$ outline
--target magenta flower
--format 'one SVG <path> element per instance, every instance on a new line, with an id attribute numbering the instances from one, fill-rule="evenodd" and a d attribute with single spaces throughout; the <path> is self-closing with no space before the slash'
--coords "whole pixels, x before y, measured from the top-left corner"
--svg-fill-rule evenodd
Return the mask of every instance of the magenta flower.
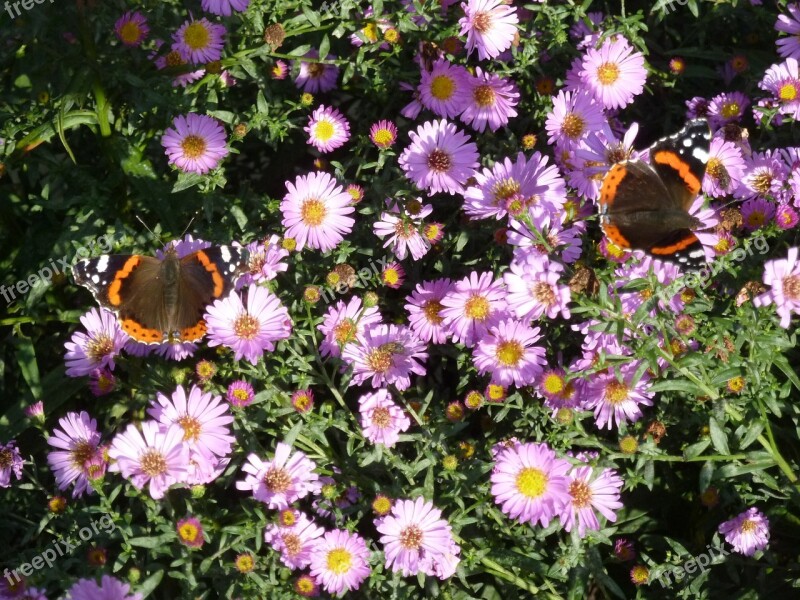
<path id="1" fill-rule="evenodd" d="M 800 262 L 798 262 L 798 247 L 791 247 L 788 251 L 787 258 L 768 261 L 764 264 L 763 284 L 771 286 L 770 290 L 754 298 L 753 303 L 757 308 L 774 304 L 779 317 L 781 327 L 788 329 L 791 323 L 792 313 L 800 313 Z"/>
<path id="2" fill-rule="evenodd" d="M 185 116 L 179 115 L 173 121 L 173 127 L 167 129 L 162 138 L 161 143 L 169 159 L 169 164 L 174 164 L 182 171 L 191 173 L 204 174 L 216 168 L 222 160 L 228 153 L 226 132 L 220 122 L 210 116 L 191 113 Z"/>
<path id="3" fill-rule="evenodd" d="M 419 260 L 430 250 L 431 244 L 420 232 L 420 228 L 424 226 L 422 219 L 432 213 L 432 207 L 421 203 L 421 197 L 415 200 L 420 204 L 420 209 L 416 214 L 411 214 L 406 210 L 402 210 L 397 203 L 390 204 L 388 210 L 381 213 L 380 218 L 373 226 L 373 230 L 376 236 L 386 240 L 383 246 L 385 248 L 391 246 L 392 251 L 398 259 L 403 260 L 411 253 L 413 260 Z"/>
<path id="4" fill-rule="evenodd" d="M 239 408 L 243 408 L 250 405 L 253 401 L 255 393 L 253 387 L 247 382 L 243 380 L 237 380 L 228 385 L 226 396 L 227 401 L 233 406 Z"/>
<path id="5" fill-rule="evenodd" d="M 516 443 L 512 446 L 503 449 L 495 456 L 495 462 L 490 479 L 492 484 L 491 493 L 496 504 L 500 505 L 503 513 L 520 522 L 534 524 L 538 521 L 545 528 L 570 500 L 568 471 L 572 468 L 570 463 L 560 458 L 546 444 L 528 443 Z"/>
<path id="6" fill-rule="evenodd" d="M 116 22 L 114 27 L 115 33 L 119 40 L 125 45 L 131 47 L 140 46 L 149 34 L 149 27 L 147 23 L 147 19 L 139 11 L 128 11 L 121 16 Z"/>
<path id="7" fill-rule="evenodd" d="M 616 511 L 624 506 L 619 500 L 623 481 L 613 469 L 593 469 L 590 465 L 573 466 L 567 477 L 570 482 L 568 487 L 569 499 L 561 511 L 560 516 L 561 524 L 567 532 L 571 531 L 577 521 L 579 537 L 584 538 L 587 530 L 600 531 L 600 525 L 595 510 L 611 522 L 616 522 Z"/>
<path id="8" fill-rule="evenodd" d="M 44 413 L 43 401 L 36 401 L 25 408 L 24 412 L 27 417 L 33 421 L 44 422 L 45 418 Z"/>
<path id="9" fill-rule="evenodd" d="M 613 36 L 606 39 L 599 49 L 588 48 L 585 53 L 580 74 L 581 79 L 597 101 L 607 109 L 623 108 L 632 102 L 634 97 L 642 93 L 647 74 L 644 64 L 644 55 L 635 50 L 623 36 Z"/>
<path id="10" fill-rule="evenodd" d="M 114 314 L 102 309 L 93 308 L 79 319 L 87 332 L 75 332 L 69 342 L 65 342 L 66 354 L 65 352 L 66 374 L 72 377 L 78 377 L 89 375 L 97 368 L 106 368 L 113 370 L 115 366 L 114 357 L 122 350 L 129 338 L 120 327 Z"/>
<path id="11" fill-rule="evenodd" d="M 393 262 L 387 264 L 382 271 L 380 277 L 383 284 L 388 287 L 394 289 L 400 288 L 405 278 L 406 273 L 403 267 L 398 262 Z"/>
<path id="12" fill-rule="evenodd" d="M 772 220 L 775 215 L 776 207 L 772 202 L 762 198 L 756 197 L 745 201 L 740 207 L 742 218 L 742 226 L 745 230 L 754 231 L 762 228 L 768 225 Z"/>
<path id="13" fill-rule="evenodd" d="M 352 198 L 335 179 L 325 172 L 313 172 L 305 176 L 298 176 L 294 183 L 286 182 L 287 192 L 280 206 L 283 217 L 282 224 L 287 228 L 286 236 L 295 239 L 299 251 L 306 246 L 323 251 L 334 249 L 351 230 L 355 221 L 352 217 L 347 216 L 356 210 L 351 204 Z"/>
<path id="14" fill-rule="evenodd" d="M 347 120 L 340 111 L 332 107 L 321 105 L 312 113 L 304 130 L 309 135 L 308 143 L 314 146 L 319 152 L 328 153 L 345 144 L 350 139 L 350 127 Z"/>
<path id="15" fill-rule="evenodd" d="M 282 261 L 289 256 L 289 252 L 281 247 L 278 235 L 273 235 L 261 242 L 257 241 L 251 242 L 244 246 L 248 253 L 247 271 L 237 279 L 235 288 L 237 291 L 246 286 L 274 279 L 279 273 L 287 271 L 288 264 Z M 234 246 L 242 247 L 235 242 Z"/>
<path id="16" fill-rule="evenodd" d="M 492 132 L 506 126 L 511 118 L 516 117 L 518 113 L 514 108 L 519 103 L 519 92 L 514 82 L 496 75 L 482 71 L 480 67 L 476 67 L 475 77 L 470 78 L 467 96 L 468 100 L 463 111 L 460 115 L 460 120 L 479 132 L 483 132 L 487 126 Z"/>
<path id="17" fill-rule="evenodd" d="M 610 430 L 616 421 L 617 426 L 626 422 L 636 422 L 642 417 L 640 405 L 651 406 L 654 393 L 649 391 L 649 386 L 650 377 L 645 371 L 639 380 L 634 381 L 639 362 L 632 362 L 622 366 L 615 366 L 611 368 L 604 374 L 594 374 L 587 384 L 585 390 L 584 407 L 588 410 L 594 410 L 594 415 L 597 427 L 601 429 L 605 426 Z"/>
<path id="18" fill-rule="evenodd" d="M 800 69 L 796 58 L 787 58 L 784 63 L 773 65 L 768 69 L 759 85 L 760 88 L 773 94 L 775 100 L 779 105 L 779 112 L 797 120 L 800 116 Z"/>
<path id="19" fill-rule="evenodd" d="M 560 146 L 569 148 L 574 146 L 591 132 L 601 130 L 606 122 L 600 105 L 587 90 L 570 92 L 561 90 L 553 100 L 553 110 L 548 114 L 545 125 L 548 136 L 548 143 L 556 143 Z"/>
<path id="20" fill-rule="evenodd" d="M 518 31 L 517 26 L 518 20 L 516 7 L 505 3 L 501 0 L 470 0 L 462 2 L 461 6 L 466 15 L 457 22 L 461 26 L 460 35 L 467 35 L 466 48 L 469 56 L 477 47 L 479 59 L 495 58 L 510 48 Z"/>
<path id="21" fill-rule="evenodd" d="M 556 318 L 559 314 L 566 319 L 570 318 L 570 312 L 567 306 L 571 299 L 571 292 L 569 287 L 558 283 L 564 268 L 560 263 L 550 262 L 547 258 L 530 255 L 524 262 L 512 261 L 509 270 L 504 273 L 504 279 L 508 292 L 507 298 L 508 308 L 522 321 L 528 321 L 546 316 L 551 319 Z"/>
<path id="22" fill-rule="evenodd" d="M 721 137 L 714 137 L 711 142 L 705 174 L 702 185 L 703 192 L 714 197 L 721 197 L 731 194 L 738 186 L 745 172 L 745 163 L 741 150 L 736 144 L 726 141 Z"/>
<path id="23" fill-rule="evenodd" d="M 375 146 L 380 149 L 387 149 L 396 143 L 398 130 L 396 126 L 393 122 L 386 120 L 379 120 L 371 126 L 369 134 L 370 139 Z"/>
<path id="24" fill-rule="evenodd" d="M 753 556 L 756 552 L 764 549 L 768 545 L 770 535 L 768 518 L 754 506 L 732 519 L 719 525 L 718 531 L 725 536 L 726 541 L 732 545 L 735 552 L 748 556 Z"/>
<path id="25" fill-rule="evenodd" d="M 320 345 L 320 353 L 323 357 L 328 356 L 339 358 L 342 350 L 346 345 L 356 341 L 357 336 L 361 334 L 368 327 L 381 322 L 382 318 L 377 307 L 362 308 L 362 301 L 358 296 L 352 296 L 346 305 L 342 300 L 337 301 L 336 305 L 328 309 L 323 321 L 317 328 L 325 336 Z"/>
<path id="26" fill-rule="evenodd" d="M 325 533 L 325 529 L 318 525 L 303 512 L 298 512 L 293 524 L 286 526 L 279 524 L 271 524 L 265 529 L 264 538 L 266 543 L 281 554 L 281 562 L 291 569 L 303 569 L 311 563 L 311 552 L 317 540 Z"/>
<path id="27" fill-rule="evenodd" d="M 467 180 L 478 165 L 478 148 L 470 138 L 453 124 L 443 119 L 438 121 L 428 121 L 409 134 L 412 142 L 403 152 L 399 158 L 398 163 L 409 180 L 415 183 L 418 188 L 428 190 L 431 195 L 440 192 L 452 194 L 462 191 Z"/>
<path id="28" fill-rule="evenodd" d="M 342 352 L 342 359 L 353 366 L 353 374 L 349 386 L 359 385 L 371 378 L 371 385 L 376 388 L 394 384 L 401 391 L 410 387 L 410 374 L 424 375 L 427 371 L 421 363 L 427 360 L 426 345 L 416 337 L 412 330 L 406 326 L 396 325 L 374 324 L 357 335 L 355 343 L 345 346 Z"/>
<path id="29" fill-rule="evenodd" d="M 327 532 L 315 543 L 311 553 L 310 572 L 315 581 L 331 594 L 341 594 L 348 591 L 357 589 L 370 574 L 369 559 L 370 552 L 364 539 L 357 534 L 338 529 Z"/>
<path id="30" fill-rule="evenodd" d="M 156 421 L 141 422 L 141 432 L 131 423 L 123 433 L 115 435 L 107 455 L 114 460 L 109 467 L 110 472 L 119 472 L 140 490 L 149 482 L 149 492 L 152 498 L 157 500 L 162 498 L 170 486 L 176 483 L 185 481 L 190 466 L 189 446 L 183 442 L 184 431 L 175 424 L 165 431 Z"/>
<path id="31" fill-rule="evenodd" d="M 774 219 L 776 224 L 780 229 L 785 230 L 791 229 L 795 227 L 800 219 L 796 210 L 791 206 L 787 204 L 782 204 L 777 207 Z"/>
<path id="32" fill-rule="evenodd" d="M 310 61 L 305 61 L 301 59 L 299 62 L 299 71 L 295 81 L 296 86 L 304 92 L 314 94 L 329 91 L 336 87 L 339 69 L 335 64 L 320 62 L 318 60 Z M 317 49 L 312 49 L 304 57 L 311 59 L 319 59 L 319 53 Z M 330 54 L 324 59 L 327 61 L 333 61 L 337 58 Z"/>
<path id="33" fill-rule="evenodd" d="M 445 343 L 450 335 L 444 324 L 444 318 L 441 313 L 444 307 L 442 303 L 443 298 L 454 288 L 450 279 L 445 278 L 432 281 L 426 281 L 417 284 L 415 291 L 408 296 L 405 308 L 409 315 L 409 325 L 419 339 L 424 342 Z"/>
<path id="34" fill-rule="evenodd" d="M 419 100 L 423 106 L 441 117 L 454 118 L 462 112 L 467 104 L 471 75 L 463 66 L 450 64 L 446 59 L 441 58 L 436 60 L 430 71 L 422 69 L 421 80 L 418 88 Z"/>
<path id="35" fill-rule="evenodd" d="M 247 474 L 244 480 L 235 482 L 237 489 L 252 491 L 255 499 L 264 503 L 270 508 L 284 509 L 294 502 L 317 490 L 319 476 L 314 471 L 316 464 L 301 451 L 292 452 L 292 447 L 282 442 L 277 442 L 274 458 L 266 462 L 251 452 L 242 470 Z"/>
<path id="36" fill-rule="evenodd" d="M 780 37 L 776 40 L 778 54 L 784 57 L 792 58 L 796 59 L 800 58 L 800 4 L 789 4 L 786 8 L 789 14 L 779 14 L 774 27 L 775 30 L 789 34 L 788 36 Z"/>
<path id="37" fill-rule="evenodd" d="M 0 444 L 0 487 L 5 488 L 10 486 L 12 473 L 17 480 L 21 480 L 24 461 L 16 445 L 15 440 L 11 440 L 5 445 Z"/>
<path id="38" fill-rule="evenodd" d="M 741 120 L 750 104 L 749 98 L 741 92 L 734 92 L 719 94 L 711 99 L 708 106 L 708 114 L 709 124 L 715 129 L 719 128 L 729 123 Z"/>
<path id="39" fill-rule="evenodd" d="M 172 49 L 178 52 L 183 60 L 195 64 L 204 64 L 220 60 L 224 43 L 224 37 L 227 29 L 222 25 L 213 23 L 204 17 L 198 20 L 191 19 L 185 22 L 173 36 Z"/>
<path id="40" fill-rule="evenodd" d="M 460 342 L 470 348 L 487 333 L 490 328 L 496 325 L 507 316 L 504 284 L 502 279 L 495 280 L 491 272 L 479 273 L 474 271 L 465 278 L 455 283 L 452 289 L 442 299 L 443 308 L 440 313 L 444 320 L 443 324 L 452 333 L 454 342 Z"/>
<path id="41" fill-rule="evenodd" d="M 509 319 L 502 321 L 490 328 L 487 333 L 480 337 L 473 353 L 473 363 L 480 374 L 492 374 L 491 382 L 505 386 L 513 384 L 519 387 L 534 384 L 541 373 L 546 362 L 544 357 L 545 349 L 534 344 L 541 339 L 539 327 L 533 328 L 521 322 Z"/>
<path id="42" fill-rule="evenodd" d="M 277 341 L 289 338 L 292 330 L 292 322 L 287 310 L 275 294 L 262 286 L 250 286 L 246 291 L 247 296 L 246 305 L 239 293 L 231 293 L 227 298 L 215 301 L 207 310 L 205 317 L 208 327 L 209 346 L 225 345 L 233 350 L 235 361 L 244 358 L 255 365 L 266 350 L 272 352 Z"/>
<path id="43" fill-rule="evenodd" d="M 85 491 L 91 494 L 94 490 L 89 484 L 88 474 L 85 468 L 85 463 L 97 454 L 101 436 L 97 429 L 97 423 L 86 411 L 80 413 L 70 412 L 59 420 L 60 429 L 56 428 L 47 440 L 49 445 L 58 449 L 48 453 L 48 463 L 53 470 L 59 490 L 65 490 L 74 481 L 73 498 L 81 496 Z"/>
<path id="44" fill-rule="evenodd" d="M 453 538 L 450 525 L 442 516 L 442 511 L 421 496 L 415 499 L 399 500 L 393 503 L 390 514 L 375 520 L 376 527 L 381 536 L 380 541 L 384 548 L 386 568 L 406 576 L 415 575 L 420 572 L 443 579 L 449 578 L 454 573 L 459 561 L 460 548 Z"/>
<path id="45" fill-rule="evenodd" d="M 108 575 L 102 575 L 101 581 L 99 585 L 93 578 L 88 578 L 80 579 L 67 590 L 66 600 L 104 600 L 108 599 L 119 600 L 142 600 L 142 593 L 132 593 L 130 590 L 130 585 Z"/>
<path id="46" fill-rule="evenodd" d="M 375 444 L 381 444 L 388 448 L 392 447 L 397 443 L 400 433 L 406 431 L 411 426 L 411 421 L 404 411 L 393 400 L 388 390 L 383 388 L 362 396 L 358 399 L 362 431 L 365 438 Z"/>
<path id="47" fill-rule="evenodd" d="M 745 158 L 745 174 L 739 186 L 735 191 L 735 197 L 743 199 L 777 197 L 781 195 L 785 183 L 790 175 L 786 165 L 778 152 L 768 150 L 762 153 L 755 152 Z"/>
<path id="48" fill-rule="evenodd" d="M 176 531 L 179 541 L 186 546 L 193 549 L 198 549 L 202 547 L 205 542 L 203 527 L 199 519 L 195 517 L 187 517 L 176 522 Z"/>
<path id="49" fill-rule="evenodd" d="M 202 0 L 201 6 L 204 11 L 221 16 L 230 16 L 233 11 L 241 12 L 246 11 L 251 0 Z"/>

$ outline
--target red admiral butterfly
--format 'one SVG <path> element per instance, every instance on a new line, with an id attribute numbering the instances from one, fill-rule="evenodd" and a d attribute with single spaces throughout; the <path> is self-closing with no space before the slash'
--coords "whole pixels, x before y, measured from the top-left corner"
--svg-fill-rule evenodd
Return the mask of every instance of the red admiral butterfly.
<path id="1" fill-rule="evenodd" d="M 616 164 L 605 174 L 599 199 L 601 225 L 605 234 L 611 242 L 624 249 L 640 249 L 658 258 L 685 263 L 699 263 L 705 260 L 702 246 L 692 230 L 702 228 L 702 223 L 688 212 L 700 191 L 708 158 L 711 133 L 707 122 L 701 119 L 689 122 L 684 129 L 672 136 L 660 139 L 649 150 L 650 164 L 640 160 L 628 160 Z"/>
<path id="2" fill-rule="evenodd" d="M 171 245 L 165 250 L 163 259 L 141 255 L 106 255 L 78 262 L 74 267 L 75 282 L 88 288 L 100 305 L 116 314 L 123 330 L 133 339 L 148 344 L 157 344 L 166 341 L 197 342 L 205 335 L 207 328 L 203 317 L 206 307 L 212 302 L 229 294 L 237 277 L 246 269 L 247 250 L 226 246 L 214 246 L 193 252 L 179 259 L 175 246 Z"/>

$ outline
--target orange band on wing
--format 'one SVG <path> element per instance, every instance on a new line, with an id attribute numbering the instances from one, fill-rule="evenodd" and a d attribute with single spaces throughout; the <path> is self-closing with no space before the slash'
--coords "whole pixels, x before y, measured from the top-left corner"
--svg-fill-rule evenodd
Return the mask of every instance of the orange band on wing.
<path id="1" fill-rule="evenodd" d="M 693 234 L 691 234 L 671 245 L 660 247 L 654 247 L 650 248 L 650 253 L 658 255 L 670 255 L 682 250 L 694 244 L 699 242 L 698 238 Z"/>
<path id="2" fill-rule="evenodd" d="M 139 256 L 134 255 L 130 257 L 116 274 L 114 279 L 108 289 L 107 295 L 109 303 L 114 306 L 119 306 L 123 303 L 120 294 L 123 280 L 130 276 L 134 269 L 140 264 L 141 260 Z"/>
<path id="3" fill-rule="evenodd" d="M 631 244 L 621 233 L 617 226 L 610 224 L 604 224 L 602 227 L 604 233 L 609 240 L 621 249 L 631 249 Z"/>
<path id="4" fill-rule="evenodd" d="M 678 154 L 673 151 L 667 150 L 662 150 L 655 153 L 652 158 L 653 162 L 671 167 L 677 172 L 679 176 L 685 183 L 693 195 L 697 195 L 700 191 L 701 187 L 701 182 L 691 171 L 690 165 L 681 158 Z"/>
<path id="5" fill-rule="evenodd" d="M 121 320 L 121 325 L 124 331 L 131 337 L 139 342 L 150 343 L 160 343 L 164 337 L 163 332 L 157 329 L 150 329 L 143 326 L 134 320 L 129 318 Z"/>
<path id="6" fill-rule="evenodd" d="M 617 195 L 617 190 L 620 184 L 627 174 L 627 168 L 622 164 L 619 163 L 612 166 L 605 176 L 602 184 L 600 200 L 600 205 L 612 205 Z"/>
<path id="7" fill-rule="evenodd" d="M 224 289 L 224 281 L 215 264 L 211 261 L 206 253 L 201 250 L 196 252 L 197 259 L 210 274 L 211 274 L 214 285 L 213 296 L 218 299 L 222 294 Z"/>
<path id="8" fill-rule="evenodd" d="M 195 326 L 183 329 L 180 332 L 180 337 L 182 342 L 197 342 L 205 335 L 207 328 L 205 321 L 201 320 Z"/>

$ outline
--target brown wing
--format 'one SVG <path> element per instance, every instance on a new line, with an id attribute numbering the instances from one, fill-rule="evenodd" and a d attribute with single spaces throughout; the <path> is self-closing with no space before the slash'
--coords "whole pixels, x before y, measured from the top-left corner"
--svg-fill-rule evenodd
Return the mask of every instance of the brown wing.
<path id="1" fill-rule="evenodd" d="M 128 258 L 121 268 L 117 270 L 106 291 L 106 300 L 112 309 L 116 309 L 121 327 L 131 337 L 138 341 L 151 344 L 162 342 L 168 329 L 168 316 L 164 301 L 165 291 L 165 283 L 163 275 L 163 261 L 149 256 L 134 255 Z"/>

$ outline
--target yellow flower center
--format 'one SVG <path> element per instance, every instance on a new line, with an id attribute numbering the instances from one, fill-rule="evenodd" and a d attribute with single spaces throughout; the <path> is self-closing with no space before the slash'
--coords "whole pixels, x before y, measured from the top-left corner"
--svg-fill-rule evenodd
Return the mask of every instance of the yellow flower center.
<path id="1" fill-rule="evenodd" d="M 198 419 L 189 415 L 184 415 L 178 419 L 178 423 L 184 431 L 184 441 L 196 441 L 202 431 L 202 426 Z"/>
<path id="2" fill-rule="evenodd" d="M 476 87 L 473 92 L 473 97 L 478 107 L 485 108 L 494 106 L 496 99 L 496 94 L 493 88 L 489 85 L 482 85 Z"/>
<path id="3" fill-rule="evenodd" d="M 388 285 L 395 285 L 399 282 L 400 278 L 399 274 L 397 270 L 393 268 L 389 268 L 384 271 L 383 276 L 384 282 Z"/>
<path id="4" fill-rule="evenodd" d="M 410 525 L 402 530 L 400 533 L 400 543 L 403 548 L 407 550 L 417 550 L 421 547 L 423 538 L 423 531 L 416 525 Z"/>
<path id="5" fill-rule="evenodd" d="M 286 551 L 289 556 L 294 556 L 298 554 L 302 549 L 302 542 L 299 536 L 295 534 L 291 533 L 285 533 L 282 537 Z"/>
<path id="6" fill-rule="evenodd" d="M 589 507 L 592 496 L 589 484 L 582 480 L 575 480 L 569 486 L 568 490 L 573 500 L 573 506 L 578 509 Z"/>
<path id="7" fill-rule="evenodd" d="M 246 313 L 239 316 L 234 323 L 234 332 L 239 339 L 246 340 L 251 340 L 255 338 L 259 332 L 260 328 L 260 323 L 258 319 Z"/>
<path id="8" fill-rule="evenodd" d="M 388 427 L 391 423 L 391 416 L 388 408 L 384 407 L 379 407 L 374 409 L 371 416 L 371 421 L 373 425 L 381 429 Z"/>
<path id="9" fill-rule="evenodd" d="M 177 50 L 169 52 L 165 57 L 165 63 L 167 67 L 176 67 L 185 64 L 185 62 L 182 58 Z"/>
<path id="10" fill-rule="evenodd" d="M 610 85 L 614 83 L 618 80 L 620 74 L 620 70 L 617 64 L 613 63 L 605 63 L 597 68 L 597 75 L 599 82 L 603 85 Z"/>
<path id="11" fill-rule="evenodd" d="M 423 306 L 423 312 L 428 322 L 429 322 L 435 325 L 440 325 L 444 320 L 440 313 L 444 307 L 440 301 L 436 300 L 427 300 Z"/>
<path id="12" fill-rule="evenodd" d="M 522 185 L 517 181 L 511 178 L 507 178 L 496 182 L 492 189 L 492 195 L 494 204 L 497 206 L 504 204 L 508 200 L 519 193 Z"/>
<path id="13" fill-rule="evenodd" d="M 386 147 L 390 145 L 394 142 L 394 136 L 390 130 L 386 129 L 378 129 L 373 136 L 374 143 L 381 147 Z"/>
<path id="14" fill-rule="evenodd" d="M 577 139 L 582 135 L 586 127 L 586 124 L 583 118 L 574 113 L 570 113 L 565 116 L 561 125 L 561 132 L 568 137 L 572 139 Z"/>
<path id="15" fill-rule="evenodd" d="M 547 393 L 554 395 L 562 393 L 565 388 L 565 382 L 563 376 L 552 373 L 545 376 L 543 383 L 543 387 Z"/>
<path id="16" fill-rule="evenodd" d="M 305 225 L 313 227 L 319 226 L 324 220 L 327 213 L 325 205 L 322 201 L 311 197 L 310 199 L 304 200 L 301 207 L 301 219 Z"/>
<path id="17" fill-rule="evenodd" d="M 488 317 L 490 310 L 490 303 L 484 296 L 475 295 L 470 297 L 465 304 L 464 313 L 467 318 L 483 321 Z"/>
<path id="18" fill-rule="evenodd" d="M 329 121 L 324 121 L 324 120 L 316 123 L 314 127 L 314 136 L 318 139 L 322 141 L 326 141 L 330 140 L 333 136 L 335 132 L 334 124 Z"/>
<path id="19" fill-rule="evenodd" d="M 368 23 L 361 31 L 365 38 L 369 41 L 373 43 L 378 40 L 378 31 L 377 27 L 375 23 Z"/>
<path id="20" fill-rule="evenodd" d="M 488 395 L 490 399 L 496 401 L 502 399 L 505 395 L 505 390 L 503 386 L 495 384 L 490 384 L 488 387 Z"/>
<path id="21" fill-rule="evenodd" d="M 267 471 L 262 480 L 265 487 L 272 493 L 282 493 L 286 491 L 290 488 L 292 480 L 290 474 L 285 469 L 273 467 Z"/>
<path id="22" fill-rule="evenodd" d="M 393 363 L 393 355 L 391 351 L 382 348 L 378 348 L 373 350 L 367 355 L 366 360 L 367 366 L 373 371 L 377 373 L 384 373 L 390 369 Z"/>
<path id="23" fill-rule="evenodd" d="M 140 466 L 142 471 L 151 477 L 155 477 L 167 473 L 167 463 L 165 457 L 158 451 L 154 449 L 148 449 L 140 456 Z"/>
<path id="24" fill-rule="evenodd" d="M 551 286 L 545 282 L 535 282 L 530 289 L 531 295 L 540 303 L 544 305 L 549 306 L 556 302 L 556 296 Z"/>
<path id="25" fill-rule="evenodd" d="M 787 102 L 795 100 L 798 94 L 797 88 L 794 84 L 790 83 L 784 83 L 780 88 L 778 96 L 782 101 Z"/>
<path id="26" fill-rule="evenodd" d="M 519 492 L 528 498 L 534 499 L 543 495 L 546 489 L 548 481 L 548 477 L 542 470 L 532 467 L 526 467 L 519 472 L 516 479 L 516 487 Z"/>
<path id="27" fill-rule="evenodd" d="M 749 533 L 755 531 L 758 525 L 753 521 L 746 518 L 741 524 L 740 529 L 742 533 Z"/>
<path id="28" fill-rule="evenodd" d="M 193 50 L 197 50 L 202 49 L 208 46 L 210 39 L 210 32 L 202 22 L 196 21 L 187 26 L 184 32 L 184 41 L 189 48 Z"/>
<path id="29" fill-rule="evenodd" d="M 444 101 L 448 100 L 452 97 L 455 90 L 455 82 L 451 77 L 444 75 L 440 75 L 435 77 L 434 77 L 430 84 L 430 89 L 431 93 L 436 99 Z"/>
<path id="30" fill-rule="evenodd" d="M 473 29 L 479 33 L 483 34 L 487 32 L 491 29 L 492 21 L 491 14 L 487 12 L 479 12 L 474 15 L 472 23 Z"/>
<path id="31" fill-rule="evenodd" d="M 518 365 L 524 353 L 522 346 L 518 341 L 503 341 L 497 345 L 496 354 L 497 359 L 503 366 L 512 367 Z"/>
<path id="32" fill-rule="evenodd" d="M 93 362 L 98 362 L 112 351 L 114 346 L 113 341 L 107 334 L 102 334 L 87 343 L 86 352 L 89 359 Z"/>
<path id="33" fill-rule="evenodd" d="M 722 116 L 727 119 L 736 117 L 740 114 L 741 108 L 738 102 L 733 101 L 723 104 L 721 112 Z"/>
<path id="34" fill-rule="evenodd" d="M 344 319 L 333 328 L 333 336 L 337 343 L 342 346 L 354 340 L 356 335 L 356 324 L 350 319 Z"/>
<path id="35" fill-rule="evenodd" d="M 329 551 L 327 558 L 327 569 L 336 575 L 341 575 L 349 571 L 352 565 L 352 556 L 350 552 L 343 548 L 337 548 Z"/>
<path id="36" fill-rule="evenodd" d="M 184 523 L 179 529 L 179 535 L 182 540 L 188 542 L 194 542 L 197 538 L 199 532 L 197 528 L 194 524 L 190 523 Z"/>
<path id="37" fill-rule="evenodd" d="M 84 440 L 80 440 L 71 451 L 70 457 L 72 460 L 73 464 L 76 468 L 83 469 L 85 462 L 94 456 L 96 449 L 88 442 Z"/>
<path id="38" fill-rule="evenodd" d="M 628 387 L 624 384 L 617 381 L 611 381 L 606 387 L 605 394 L 605 398 L 607 402 L 613 405 L 617 405 L 628 399 L 629 393 Z"/>
<path id="39" fill-rule="evenodd" d="M 196 135 L 188 135 L 181 141 L 181 146 L 184 156 L 190 159 L 196 159 L 203 155 L 207 147 L 205 139 Z"/>
<path id="40" fill-rule="evenodd" d="M 123 42 L 129 44 L 135 44 L 139 39 L 141 32 L 140 28 L 134 21 L 128 21 L 120 28 L 119 33 Z"/>

